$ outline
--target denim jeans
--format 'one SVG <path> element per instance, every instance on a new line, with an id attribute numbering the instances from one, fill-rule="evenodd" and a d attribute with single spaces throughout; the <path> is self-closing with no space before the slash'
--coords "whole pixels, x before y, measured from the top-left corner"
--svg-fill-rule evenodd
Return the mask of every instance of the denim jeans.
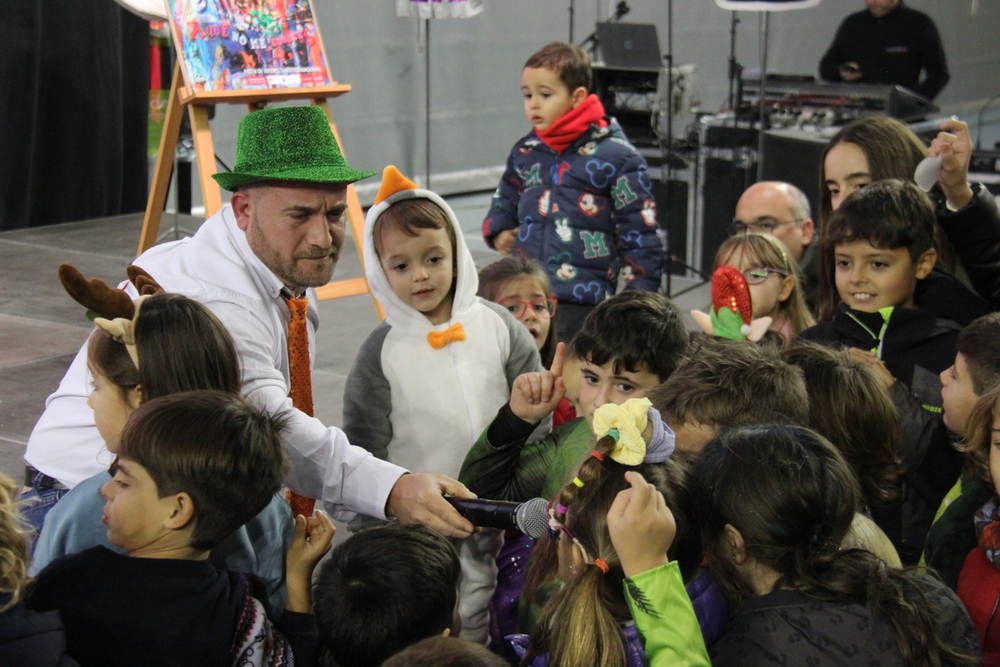
<path id="1" fill-rule="evenodd" d="M 59 499 L 63 497 L 69 490 L 53 479 L 39 472 L 35 477 L 32 488 L 21 494 L 19 510 L 26 523 L 28 541 L 32 551 L 36 540 L 42 529 L 45 517 Z"/>

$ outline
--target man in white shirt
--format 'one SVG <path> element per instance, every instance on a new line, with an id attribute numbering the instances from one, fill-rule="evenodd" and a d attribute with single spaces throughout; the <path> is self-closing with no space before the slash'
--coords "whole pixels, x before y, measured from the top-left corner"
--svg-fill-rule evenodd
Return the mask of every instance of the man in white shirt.
<path id="1" fill-rule="evenodd" d="M 289 314 L 284 298 L 307 296 L 310 358 L 314 357 L 318 313 L 312 288 L 329 281 L 345 238 L 346 185 L 373 174 L 352 170 L 341 154 L 322 108 L 313 106 L 270 109 L 251 113 L 240 124 L 234 172 L 214 175 L 223 188 L 234 191 L 231 203 L 207 220 L 193 237 L 154 247 L 135 260 L 167 291 L 182 293 L 205 304 L 228 328 L 240 354 L 245 396 L 272 411 L 291 411 L 285 442 L 292 466 L 288 486 L 305 497 L 320 498 L 331 515 L 346 520 L 356 513 L 423 523 L 449 536 L 467 537 L 474 528 L 443 499 L 443 494 L 470 495 L 463 485 L 442 475 L 412 474 L 349 444 L 343 432 L 291 407 L 287 340 Z M 29 440 L 24 460 L 44 486 L 70 487 L 108 467 L 111 456 L 104 447 L 86 403 L 91 381 L 84 346 L 51 397 Z"/>

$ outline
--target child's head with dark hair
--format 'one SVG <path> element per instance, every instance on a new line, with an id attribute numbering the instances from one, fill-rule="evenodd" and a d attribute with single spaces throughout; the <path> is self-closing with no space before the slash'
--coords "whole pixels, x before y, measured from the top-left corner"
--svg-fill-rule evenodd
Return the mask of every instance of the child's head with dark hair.
<path id="1" fill-rule="evenodd" d="M 963 329 L 956 341 L 956 356 L 954 364 L 940 374 L 942 385 L 943 420 L 947 428 L 954 433 L 962 433 L 971 410 L 978 398 L 1000 382 L 1000 313 L 991 313 L 975 320 Z"/>
<path id="2" fill-rule="evenodd" d="M 968 664 L 972 663 L 940 635 L 937 624 L 940 611 L 912 572 L 888 567 L 881 558 L 862 548 L 841 548 L 859 508 L 860 492 L 856 477 L 839 450 L 823 437 L 804 427 L 764 425 L 730 430 L 709 443 L 698 458 L 692 474 L 693 498 L 709 568 L 733 609 L 744 600 L 787 588 L 818 602 L 862 605 L 892 628 L 902 661 L 908 667 L 930 664 Z M 843 630 L 861 645 L 872 638 L 868 627 Z"/>
<path id="3" fill-rule="evenodd" d="M 856 478 L 841 453 L 824 438 L 805 428 L 792 426 L 760 425 L 728 430 L 704 447 L 693 469 L 695 506 L 702 532 L 703 545 L 711 568 L 733 609 L 741 600 L 755 596 L 753 583 L 741 567 L 749 557 L 779 573 L 774 588 L 784 585 L 794 587 L 806 584 L 807 574 L 796 570 L 818 553 L 828 557 L 836 553 L 849 529 L 859 505 L 860 495 Z"/>
<path id="4" fill-rule="evenodd" d="M 107 375 L 109 379 L 122 378 L 114 383 L 123 389 L 138 386 L 145 400 L 183 391 L 202 389 L 239 392 L 241 384 L 239 358 L 229 333 L 218 319 L 201 303 L 180 294 L 158 293 L 145 299 L 139 309 L 134 328 L 135 343 L 139 364 L 132 363 L 124 346 L 102 333 L 93 335 L 88 351 L 91 368 Z"/>
<path id="5" fill-rule="evenodd" d="M 375 219 L 372 228 L 373 242 L 375 253 L 392 291 L 404 304 L 422 313 L 435 325 L 450 320 L 458 272 L 458 246 L 455 225 L 446 212 L 437 203 L 426 197 L 411 197 L 392 202 Z"/>
<path id="6" fill-rule="evenodd" d="M 592 72 L 590 59 L 586 52 L 578 47 L 559 41 L 555 41 L 548 44 L 530 56 L 524 65 L 524 69 L 546 69 L 555 73 L 570 93 L 582 87 L 588 94 L 592 87 Z"/>
<path id="7" fill-rule="evenodd" d="M 329 558 L 322 566 L 314 585 L 314 605 L 323 653 L 336 664 L 357 667 L 377 667 L 388 657 L 423 639 L 451 631 L 457 632 L 455 617 L 457 590 L 461 568 L 457 552 L 448 540 L 426 526 L 407 524 L 389 524 L 360 531 L 335 548 Z"/>
<path id="8" fill-rule="evenodd" d="M 381 667 L 508 667 L 508 662 L 482 645 L 454 637 L 446 637 L 431 637 L 420 641 L 399 652 L 384 662 Z"/>
<path id="9" fill-rule="evenodd" d="M 417 197 L 398 200 L 379 215 L 374 224 L 373 233 L 376 252 L 380 258 L 392 252 L 386 246 L 385 235 L 394 230 L 410 237 L 417 237 L 421 230 L 439 230 L 445 233 L 449 241 L 453 262 L 456 245 L 455 230 L 446 213 L 430 199 Z"/>
<path id="10" fill-rule="evenodd" d="M 934 232 L 936 218 L 933 206 L 925 193 L 911 183 L 894 180 L 875 182 L 851 194 L 824 225 L 820 247 L 819 292 L 820 321 L 831 320 L 839 303 L 864 312 L 874 312 L 887 307 L 914 307 L 913 296 L 917 281 L 927 276 L 934 267 L 937 257 Z"/>
<path id="11" fill-rule="evenodd" d="M 835 350 L 815 344 L 798 344 L 782 352 L 782 359 L 803 370 L 808 393 L 809 427 L 826 438 L 839 449 L 854 471 L 861 486 L 863 499 L 870 508 L 882 508 L 899 501 L 901 468 L 895 453 L 899 442 L 899 427 L 896 412 L 883 381 L 866 364 L 853 361 L 846 350 Z"/>
<path id="12" fill-rule="evenodd" d="M 936 218 L 933 207 L 926 194 L 915 185 L 898 180 L 884 180 L 869 185 L 849 197 L 833 216 L 824 230 L 824 242 L 832 246 L 858 241 L 864 241 L 877 248 L 905 248 L 915 263 L 926 251 L 934 249 L 933 226 Z"/>
<path id="13" fill-rule="evenodd" d="M 14 480 L 0 472 L 0 600 L 5 596 L 11 596 L 4 602 L 0 603 L 0 614 L 20 601 L 28 580 L 27 569 L 30 556 L 25 531 L 26 524 L 18 512 L 18 500 L 20 491 Z"/>
<path id="14" fill-rule="evenodd" d="M 138 365 L 124 344 L 116 341 L 102 331 L 95 331 L 88 344 L 88 367 L 95 382 L 88 403 L 95 412 L 95 422 L 109 450 L 114 452 L 126 418 L 143 401 L 179 392 L 201 390 L 215 390 L 238 393 L 241 387 L 239 358 L 230 334 L 217 318 L 202 304 L 179 294 L 159 293 L 144 299 L 134 322 L 135 351 Z"/>
<path id="15" fill-rule="evenodd" d="M 592 85 L 592 74 L 589 57 L 580 48 L 561 42 L 552 42 L 531 56 L 527 61 L 521 73 L 521 90 L 526 116 L 536 131 L 543 134 L 553 126 L 557 121 L 584 102 Z"/>
<path id="16" fill-rule="evenodd" d="M 623 590 L 625 576 L 609 532 L 607 516 L 617 495 L 631 486 L 624 476 L 627 471 L 636 471 L 661 493 L 676 522 L 676 536 L 668 551 L 669 560 L 677 560 L 683 576 L 689 579 L 701 560 L 701 550 L 695 527 L 687 471 L 674 460 L 626 465 L 614 460 L 617 440 L 610 435 L 597 439 L 594 453 L 580 465 L 574 481 L 567 484 L 553 501 L 552 517 L 559 526 L 559 536 L 539 543 L 540 553 L 533 557 L 526 582 L 524 595 L 531 599 L 537 591 L 557 575 L 567 584 L 545 604 L 532 635 L 527 664 L 532 656 L 550 653 L 549 666 L 558 667 L 577 665 L 625 665 L 625 652 L 620 633 L 621 626 L 632 619 Z"/>
<path id="17" fill-rule="evenodd" d="M 553 359 L 558 341 L 555 329 L 552 325 L 557 306 L 549 278 L 542 266 L 535 261 L 526 257 L 512 255 L 491 263 L 479 271 L 478 296 L 503 306 L 528 329 L 534 339 L 545 368 L 549 368 Z"/>
<path id="18" fill-rule="evenodd" d="M 858 119 L 846 125 L 830 139 L 821 158 L 819 180 L 821 199 L 820 213 L 821 229 L 825 229 L 825 225 L 830 216 L 851 193 L 874 182 L 889 179 L 912 181 L 916 167 L 926 155 L 926 146 L 914 132 L 902 122 L 886 116 L 874 115 Z"/>
<path id="19" fill-rule="evenodd" d="M 601 303 L 589 313 L 582 327 L 571 342 L 570 353 L 580 360 L 582 377 L 579 392 L 579 403 L 585 417 L 589 420 L 597 408 L 606 403 L 621 403 L 630 398 L 641 398 L 651 388 L 670 377 L 688 352 L 689 336 L 681 314 L 673 303 L 663 295 L 635 290 L 627 290 Z"/>
<path id="20" fill-rule="evenodd" d="M 112 479 L 100 490 L 107 501 L 105 508 L 109 541 L 136 557 L 157 551 L 164 545 L 206 552 L 259 513 L 269 503 L 287 476 L 288 464 L 281 441 L 285 419 L 262 412 L 238 394 L 215 391 L 179 392 L 147 401 L 133 413 L 122 433 Z"/>
<path id="21" fill-rule="evenodd" d="M 697 338 L 688 357 L 668 380 L 648 393 L 648 397 L 675 433 L 677 449 L 674 456 L 686 463 L 694 458 L 707 442 L 721 433 L 737 427 L 765 423 L 804 425 L 808 423 L 808 397 L 802 371 L 783 361 L 774 347 L 705 336 Z"/>

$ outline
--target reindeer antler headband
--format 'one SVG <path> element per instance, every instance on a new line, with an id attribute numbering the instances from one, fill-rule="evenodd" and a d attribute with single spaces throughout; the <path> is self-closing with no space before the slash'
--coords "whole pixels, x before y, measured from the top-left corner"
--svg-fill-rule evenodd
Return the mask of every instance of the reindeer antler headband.
<path id="1" fill-rule="evenodd" d="M 135 366 L 139 367 L 138 353 L 136 348 L 134 330 L 142 302 L 149 296 L 164 291 L 149 274 L 137 266 L 131 265 L 126 269 L 129 279 L 141 295 L 133 301 L 123 290 L 112 288 L 99 279 L 86 279 L 73 265 L 61 264 L 58 270 L 60 280 L 67 292 L 75 301 L 88 308 L 88 318 L 92 319 L 97 327 L 120 343 L 124 344 Z"/>

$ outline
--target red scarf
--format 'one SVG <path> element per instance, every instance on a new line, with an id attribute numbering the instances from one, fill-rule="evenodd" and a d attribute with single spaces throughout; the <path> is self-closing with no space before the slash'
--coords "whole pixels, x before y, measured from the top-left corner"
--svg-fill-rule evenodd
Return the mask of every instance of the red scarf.
<path id="1" fill-rule="evenodd" d="M 605 113 L 603 105 L 595 94 L 590 94 L 576 107 L 557 120 L 547 130 L 536 130 L 536 134 L 543 143 L 558 153 L 562 153 L 567 148 L 595 123 L 600 127 L 605 127 L 609 124 L 603 120 Z"/>

